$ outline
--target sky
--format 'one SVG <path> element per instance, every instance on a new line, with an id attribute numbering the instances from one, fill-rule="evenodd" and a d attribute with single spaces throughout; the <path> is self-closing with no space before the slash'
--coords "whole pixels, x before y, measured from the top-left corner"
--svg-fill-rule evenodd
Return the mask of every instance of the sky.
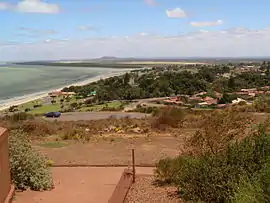
<path id="1" fill-rule="evenodd" d="M 105 56 L 128 57 L 223 57 L 261 57 L 270 56 L 270 0 L 264 0 L 147 0 L 0 0 L 0 23 L 2 28 L 0 35 L 0 61 L 83 59 L 89 59 Z"/>

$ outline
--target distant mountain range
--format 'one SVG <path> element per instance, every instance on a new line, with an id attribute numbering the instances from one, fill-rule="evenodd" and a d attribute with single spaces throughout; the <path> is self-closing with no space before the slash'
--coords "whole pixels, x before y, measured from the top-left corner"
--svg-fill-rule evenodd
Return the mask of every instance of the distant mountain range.
<path id="1" fill-rule="evenodd" d="M 103 56 L 103 57 L 91 59 L 77 59 L 79 60 L 74 59 L 68 60 L 69 59 L 57 60 L 39 60 L 35 61 L 15 62 L 12 63 L 16 64 L 37 64 L 42 63 L 42 64 L 58 62 L 69 63 L 100 63 L 113 63 L 129 61 L 154 61 L 181 62 L 214 62 L 218 63 L 237 62 L 241 62 L 262 61 L 270 61 L 270 57 L 158 57 L 140 58 L 130 57 L 124 58 L 112 56 Z"/>

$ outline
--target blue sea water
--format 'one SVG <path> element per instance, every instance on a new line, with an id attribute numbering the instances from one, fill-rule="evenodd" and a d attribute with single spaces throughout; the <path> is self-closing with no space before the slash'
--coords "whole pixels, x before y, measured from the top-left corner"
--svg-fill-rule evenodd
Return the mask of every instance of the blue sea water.
<path id="1" fill-rule="evenodd" d="M 35 66 L 13 65 L 6 66 L 0 66 L 0 104 L 18 98 L 28 97 L 33 96 L 37 96 L 53 89 L 57 89 L 77 82 L 86 80 L 97 76 L 120 71 L 119 69 L 102 68 L 86 67 L 64 67 L 42 66 Z"/>

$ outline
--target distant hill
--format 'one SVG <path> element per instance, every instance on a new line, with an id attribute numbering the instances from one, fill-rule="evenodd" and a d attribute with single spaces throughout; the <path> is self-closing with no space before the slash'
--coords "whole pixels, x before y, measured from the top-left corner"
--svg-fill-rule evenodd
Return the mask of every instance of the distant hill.
<path id="1" fill-rule="evenodd" d="M 56 63 L 65 63 L 69 64 L 74 63 L 93 63 L 110 64 L 114 64 L 118 62 L 134 62 L 138 61 L 142 62 L 145 61 L 150 62 L 148 61 L 157 62 L 190 62 L 211 63 L 225 63 L 232 62 L 230 63 L 248 62 L 252 62 L 269 61 L 270 57 L 216 57 L 148 57 L 136 58 L 130 57 L 124 58 L 112 56 L 103 56 L 99 58 L 90 59 L 86 59 L 76 60 L 72 59 L 70 60 L 66 59 L 60 60 L 27 61 L 23 62 L 13 62 L 13 64 L 32 65 L 48 65 Z"/>

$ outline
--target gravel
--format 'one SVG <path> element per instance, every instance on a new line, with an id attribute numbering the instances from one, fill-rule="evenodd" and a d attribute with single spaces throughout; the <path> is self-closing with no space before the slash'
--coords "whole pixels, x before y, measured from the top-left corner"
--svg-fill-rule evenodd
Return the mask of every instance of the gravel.
<path id="1" fill-rule="evenodd" d="M 125 203 L 181 203 L 182 201 L 176 197 L 175 192 L 176 192 L 176 188 L 171 186 L 167 186 L 159 187 L 153 184 L 154 180 L 154 176 L 138 176 L 136 180 L 135 184 L 132 185 L 127 196 Z"/>

